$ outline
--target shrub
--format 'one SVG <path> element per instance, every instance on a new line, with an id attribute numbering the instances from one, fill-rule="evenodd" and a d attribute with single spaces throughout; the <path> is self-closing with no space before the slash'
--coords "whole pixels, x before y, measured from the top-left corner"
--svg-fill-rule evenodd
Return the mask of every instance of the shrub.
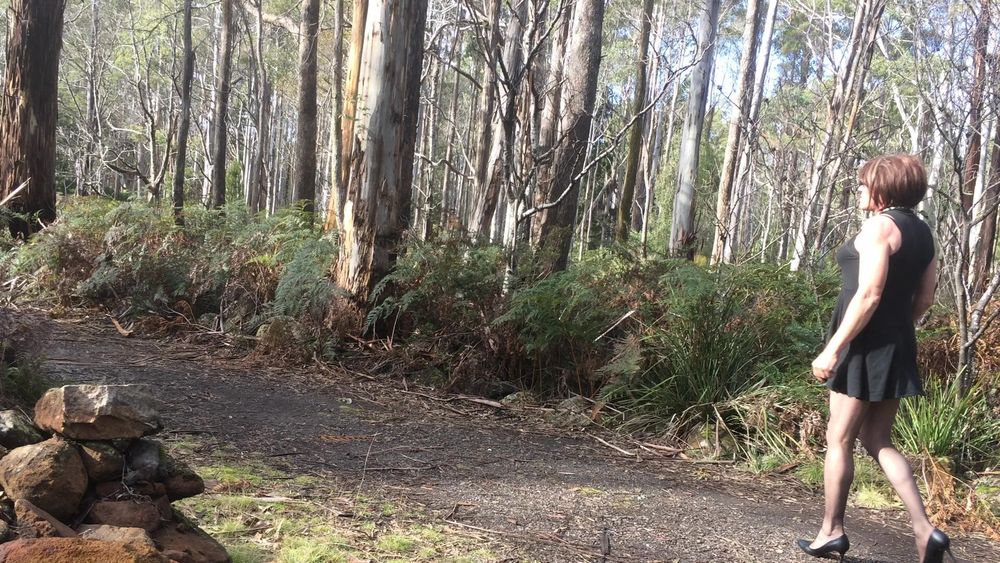
<path id="1" fill-rule="evenodd" d="M 239 204 L 227 207 L 223 213 L 196 208 L 185 208 L 185 227 L 174 226 L 169 210 L 153 208 L 138 202 L 119 204 L 95 198 L 72 200 L 63 211 L 62 218 L 23 246 L 12 268 L 34 277 L 36 290 L 66 300 L 120 307 L 123 302 L 132 313 L 154 312 L 175 319 L 188 326 L 199 322 L 217 329 L 250 333 L 274 313 L 272 305 L 281 275 L 306 243 L 313 245 L 310 252 L 335 254 L 333 245 L 318 246 L 318 234 L 298 209 L 289 209 L 259 222 Z M 325 274 L 314 269 L 309 271 L 319 277 L 313 284 L 324 285 Z"/>
<path id="2" fill-rule="evenodd" d="M 970 468 L 980 467 L 986 464 L 1000 462 L 1000 454 L 997 450 L 997 445 L 1000 441 L 1000 420 L 995 415 L 988 399 L 986 388 L 980 383 L 963 392 L 957 376 L 949 382 L 938 376 L 925 381 L 925 397 L 917 399 L 905 399 L 901 401 L 897 424 L 895 426 L 895 437 L 901 449 L 909 454 L 947 460 L 954 464 Z"/>

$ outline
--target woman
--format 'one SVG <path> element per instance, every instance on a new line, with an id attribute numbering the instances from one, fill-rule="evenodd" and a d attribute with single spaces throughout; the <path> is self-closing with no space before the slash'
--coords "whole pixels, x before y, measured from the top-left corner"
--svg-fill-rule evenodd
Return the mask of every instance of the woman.
<path id="1" fill-rule="evenodd" d="M 909 155 L 885 155 L 866 162 L 859 170 L 858 207 L 875 214 L 863 224 L 861 231 L 838 251 L 837 260 L 842 270 L 843 287 L 835 309 L 828 343 L 812 363 L 813 375 L 831 389 L 824 476 L 825 504 L 823 524 L 814 541 L 799 540 L 799 546 L 808 554 L 819 557 L 846 552 L 850 545 L 844 530 L 844 512 L 854 473 L 853 453 L 855 441 L 858 437 L 867 451 L 877 461 L 910 514 L 920 562 L 941 562 L 946 551 L 950 554 L 948 537 L 930 524 L 910 465 L 891 443 L 892 428 L 901 398 L 923 394 L 916 363 L 916 342 L 914 324 L 932 304 L 936 280 L 933 237 L 929 228 L 912 210 L 927 193 L 926 173 L 919 159 Z"/>

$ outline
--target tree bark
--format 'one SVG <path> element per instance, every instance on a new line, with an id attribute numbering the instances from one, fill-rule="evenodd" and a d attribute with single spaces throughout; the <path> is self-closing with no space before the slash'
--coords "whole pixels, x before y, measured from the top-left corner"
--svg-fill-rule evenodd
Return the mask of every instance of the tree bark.
<path id="1" fill-rule="evenodd" d="M 324 229 L 329 231 L 338 225 L 343 229 L 344 213 L 343 205 L 345 200 L 349 172 L 354 150 L 355 128 L 357 120 L 358 86 L 366 38 L 365 30 L 370 0 L 354 0 L 353 8 L 352 31 L 348 56 L 348 73 L 344 91 L 344 104 L 341 119 L 341 144 L 339 189 L 331 194 L 330 207 Z"/>
<path id="2" fill-rule="evenodd" d="M 973 36 L 973 66 L 974 72 L 972 88 L 970 94 L 969 121 L 969 135 L 963 170 L 961 194 L 960 198 L 963 211 L 967 214 L 971 213 L 974 193 L 980 165 L 981 130 L 983 125 L 983 102 L 986 79 L 986 66 L 988 39 L 988 32 L 990 24 L 990 0 L 980 0 L 980 11 L 977 16 L 976 25 Z"/>
<path id="3" fill-rule="evenodd" d="M 331 153 L 329 165 L 330 194 L 324 226 L 324 232 L 328 232 L 340 225 L 343 199 L 342 167 L 343 139 L 341 135 L 344 102 L 343 81 L 343 28 L 344 0 L 335 0 L 334 31 L 333 66 L 331 74 L 333 78 L 333 105 L 331 113 L 329 141 Z"/>
<path id="4" fill-rule="evenodd" d="M 621 199 L 617 214 L 615 238 L 617 242 L 624 242 L 628 240 L 632 219 L 632 209 L 634 202 L 636 178 L 638 173 L 640 152 L 645 128 L 646 115 L 644 114 L 633 123 L 625 166 L 625 174 Z M 649 41 L 653 14 L 653 0 L 644 0 L 639 37 L 639 57 L 637 65 L 635 91 L 633 105 L 633 115 L 639 115 L 646 103 Z"/>
<path id="5" fill-rule="evenodd" d="M 181 93 L 181 110 L 174 167 L 174 174 L 172 190 L 173 198 L 173 212 L 175 224 L 183 225 L 184 190 L 187 146 L 190 125 L 191 87 L 194 73 L 195 55 L 192 46 L 192 0 L 184 0 L 183 11 L 183 63 Z"/>
<path id="6" fill-rule="evenodd" d="M 216 100 L 214 122 L 211 197 L 209 204 L 209 209 L 218 209 L 224 206 L 226 201 L 226 168 L 228 120 L 227 116 L 231 82 L 231 74 L 234 28 L 233 13 L 233 0 L 221 0 L 221 31 L 219 40 L 220 60 L 219 73 L 217 79 Z"/>
<path id="7" fill-rule="evenodd" d="M 550 198 L 548 205 L 555 204 L 538 213 L 535 218 L 540 222 L 538 243 L 541 248 L 549 247 L 556 255 L 549 271 L 563 270 L 567 266 L 579 196 L 579 174 L 583 169 L 593 118 L 602 45 L 602 30 L 605 7 L 604 0 L 580 0 L 574 7 L 563 67 L 564 79 L 561 101 L 560 141 L 554 153 L 552 182 L 546 191 Z"/>
<path id="8" fill-rule="evenodd" d="M 319 0 L 304 0 L 302 7 L 302 16 L 300 28 L 299 67 L 299 87 L 295 165 L 294 199 L 302 208 L 312 222 L 315 208 L 317 159 L 317 84 L 318 40 L 320 5 Z"/>
<path id="9" fill-rule="evenodd" d="M 262 9 L 258 4 L 256 8 L 256 35 L 253 48 L 256 73 L 256 81 L 257 111 L 255 116 L 256 128 L 256 140 L 253 152 L 253 158 L 247 204 L 250 211 L 255 214 L 259 213 L 267 208 L 267 194 L 269 186 L 266 157 L 270 132 L 271 109 L 271 87 L 265 63 L 263 57 L 263 25 L 264 21 Z"/>
<path id="10" fill-rule="evenodd" d="M 998 208 L 1000 204 L 1000 123 L 997 123 L 992 146 L 988 186 L 984 191 L 980 208 L 985 216 L 981 224 L 978 238 L 973 259 L 973 273 L 970 285 L 975 295 L 980 295 L 985 291 L 995 260 L 994 251 L 996 244 L 996 239 Z"/>
<path id="11" fill-rule="evenodd" d="M 738 100 L 736 112 L 730 123 L 718 192 L 716 211 L 716 221 L 711 263 L 717 264 L 723 261 L 725 247 L 731 236 L 730 229 L 731 199 L 739 155 L 747 133 L 753 96 L 759 32 L 762 20 L 759 0 L 748 0 L 747 5 L 739 78 L 736 89 Z"/>
<path id="12" fill-rule="evenodd" d="M 388 274 L 395 262 L 404 229 L 408 226 L 419 103 L 420 76 L 423 54 L 423 37 L 427 13 L 427 0 L 370 0 L 363 50 L 358 101 L 359 119 L 350 166 L 336 277 L 338 284 L 362 301 L 367 301 L 375 284 Z"/>
<path id="13" fill-rule="evenodd" d="M 680 153 L 678 163 L 678 182 L 674 199 L 672 223 L 668 251 L 674 255 L 683 255 L 693 260 L 696 237 L 695 228 L 695 191 L 697 184 L 701 141 L 705 118 L 708 90 L 714 59 L 715 44 L 721 0 L 707 0 L 699 25 L 698 52 L 699 61 L 693 72 L 688 101 L 688 109 L 681 136 Z"/>
<path id="14" fill-rule="evenodd" d="M 38 222 L 49 223 L 55 219 L 55 144 L 58 104 L 58 71 L 62 41 L 65 0 L 12 0 L 9 10 L 8 39 L 6 51 L 5 87 L 0 108 L 0 201 L 10 198 L 6 205 L 16 213 L 36 215 L 38 220 L 11 217 L 8 225 L 11 235 L 26 238 L 41 228 Z M 25 183 L 25 188 L 11 198 L 13 192 Z"/>

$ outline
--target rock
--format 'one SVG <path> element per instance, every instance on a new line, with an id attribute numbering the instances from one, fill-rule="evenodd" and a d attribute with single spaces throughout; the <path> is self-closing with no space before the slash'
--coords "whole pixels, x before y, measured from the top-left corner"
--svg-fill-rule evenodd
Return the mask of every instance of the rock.
<path id="1" fill-rule="evenodd" d="M 544 415 L 544 419 L 549 423 L 559 428 L 572 429 L 578 429 L 590 426 L 593 422 L 587 413 L 590 407 L 586 400 L 578 396 L 574 396 L 560 402 L 553 411 L 549 412 Z"/>
<path id="2" fill-rule="evenodd" d="M 148 548 L 156 551 L 156 546 L 147 531 L 141 528 L 131 527 L 122 527 L 106 525 L 99 525 L 83 524 L 77 528 L 77 533 L 83 538 L 120 543 L 132 548 Z"/>
<path id="3" fill-rule="evenodd" d="M 167 495 L 167 488 L 163 483 L 155 482 L 144 482 L 129 486 L 126 485 L 120 481 L 98 483 L 95 487 L 95 492 L 100 500 L 129 500 L 138 496 L 157 497 Z"/>
<path id="4" fill-rule="evenodd" d="M 99 501 L 95 503 L 86 517 L 85 522 L 89 524 L 101 524 L 119 527 L 136 527 L 151 532 L 160 527 L 161 523 L 160 511 L 152 501 L 140 501 L 126 500 L 124 501 Z"/>
<path id="5" fill-rule="evenodd" d="M 120 543 L 81 538 L 42 538 L 38 539 L 21 539 L 0 545 L 0 563 L 169 563 L 168 559 L 151 548 L 136 548 Z"/>
<path id="6" fill-rule="evenodd" d="M 135 438 L 153 433 L 163 428 L 153 397 L 145 385 L 70 385 L 48 390 L 35 405 L 35 422 L 38 427 L 75 439 L 84 440 L 109 440 L 123 438 Z"/>
<path id="7" fill-rule="evenodd" d="M 8 450 L 45 441 L 46 436 L 36 428 L 28 417 L 18 410 L 12 409 L 0 411 L 0 445 Z"/>
<path id="8" fill-rule="evenodd" d="M 109 481 L 122 478 L 124 463 L 124 456 L 110 444 L 101 442 L 79 442 L 81 457 L 88 474 L 89 479 L 93 482 Z"/>
<path id="9" fill-rule="evenodd" d="M 66 520 L 75 514 L 87 488 L 88 480 L 86 470 L 76 447 L 57 436 L 40 443 L 16 448 L 0 460 L 0 484 L 10 498 L 28 500 L 36 506 L 60 520 Z"/>
<path id="10" fill-rule="evenodd" d="M 166 524 L 152 534 L 153 539 L 164 553 L 175 551 L 185 555 L 186 559 L 181 559 L 171 554 L 171 558 L 186 563 L 230 563 L 230 559 L 225 549 L 215 540 L 180 514 L 175 512 L 174 519 L 177 521 Z"/>
<path id="11" fill-rule="evenodd" d="M 532 406 L 538 404 L 538 400 L 533 392 L 524 390 L 526 391 L 518 391 L 504 397 L 500 402 L 505 405 L 512 406 Z"/>
<path id="12" fill-rule="evenodd" d="M 163 476 L 161 469 L 161 452 L 162 448 L 160 443 L 152 440 L 141 439 L 134 442 L 126 453 L 127 471 L 125 477 L 125 483 L 130 484 L 142 482 L 150 482 L 160 480 Z"/>
<path id="13" fill-rule="evenodd" d="M 77 536 L 76 532 L 48 513 L 26 500 L 19 499 L 15 501 L 15 510 L 19 528 L 28 526 L 35 531 L 34 537 L 64 537 L 69 538 Z"/>
<path id="14" fill-rule="evenodd" d="M 187 464 L 174 458 L 165 452 L 161 452 L 161 466 L 165 477 L 164 481 L 170 501 L 174 501 L 198 495 L 204 492 L 205 484 L 202 478 Z"/>

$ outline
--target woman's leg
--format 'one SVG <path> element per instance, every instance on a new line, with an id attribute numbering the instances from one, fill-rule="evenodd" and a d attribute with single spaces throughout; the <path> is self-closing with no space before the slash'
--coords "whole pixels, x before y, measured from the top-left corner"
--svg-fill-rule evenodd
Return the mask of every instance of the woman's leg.
<path id="1" fill-rule="evenodd" d="M 895 449 L 891 440 L 891 434 L 899 404 L 899 399 L 871 403 L 859 436 L 865 448 L 878 463 L 908 511 L 913 527 L 920 561 L 922 562 L 927 541 L 934 528 L 928 519 L 912 470 L 906 458 Z"/>
<path id="2" fill-rule="evenodd" d="M 827 443 L 824 470 L 825 504 L 823 525 L 811 547 L 816 548 L 844 534 L 844 514 L 850 487 L 854 477 L 854 462 L 853 458 L 854 444 L 864 421 L 869 403 L 837 392 L 830 392 L 830 415 L 826 433 Z"/>

